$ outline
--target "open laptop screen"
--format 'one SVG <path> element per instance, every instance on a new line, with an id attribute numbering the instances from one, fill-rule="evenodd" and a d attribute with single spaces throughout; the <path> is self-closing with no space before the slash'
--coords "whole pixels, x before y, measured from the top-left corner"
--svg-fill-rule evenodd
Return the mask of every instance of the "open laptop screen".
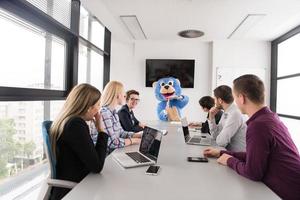
<path id="1" fill-rule="evenodd" d="M 185 117 L 181 119 L 182 127 L 184 135 L 185 141 L 189 140 L 190 135 L 189 134 L 188 122 L 186 118 L 187 117 Z"/>
<path id="2" fill-rule="evenodd" d="M 161 142 L 162 137 L 162 133 L 159 131 L 155 129 L 149 127 L 145 127 L 143 131 L 143 134 L 141 142 L 139 151 L 143 154 L 152 159 L 156 161 L 158 156 Z"/>

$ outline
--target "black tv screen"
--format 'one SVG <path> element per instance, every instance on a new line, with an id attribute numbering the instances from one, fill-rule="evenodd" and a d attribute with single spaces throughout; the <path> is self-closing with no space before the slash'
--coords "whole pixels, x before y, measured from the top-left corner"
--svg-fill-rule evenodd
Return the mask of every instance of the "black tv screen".
<path id="1" fill-rule="evenodd" d="M 146 87 L 152 87 L 152 83 L 164 77 L 169 77 L 171 76 L 180 80 L 181 86 L 183 88 L 193 88 L 194 86 L 194 76 L 195 60 L 186 60 L 164 59 L 146 59 Z"/>

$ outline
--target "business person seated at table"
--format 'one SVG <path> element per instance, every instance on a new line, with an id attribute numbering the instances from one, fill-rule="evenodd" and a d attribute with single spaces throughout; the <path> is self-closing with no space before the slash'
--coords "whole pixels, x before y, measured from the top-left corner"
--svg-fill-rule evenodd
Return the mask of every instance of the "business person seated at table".
<path id="1" fill-rule="evenodd" d="M 50 130 L 50 135 L 53 154 L 56 158 L 56 179 L 66 180 L 76 182 L 80 182 L 89 172 L 98 173 L 102 170 L 106 155 L 108 135 L 104 133 L 100 123 L 100 117 L 99 113 L 100 105 L 100 98 L 101 94 L 99 90 L 92 86 L 87 84 L 80 84 L 72 89 L 66 100 L 62 109 L 55 120 L 54 120 Z M 51 199 L 62 199 L 71 189 L 58 188 L 54 187 L 51 192 Z M 98 135 L 96 145 L 94 145 L 89 133 L 89 128 L 86 121 L 93 121 L 98 132 Z"/>
<path id="2" fill-rule="evenodd" d="M 208 113 L 207 115 L 207 119 L 209 118 L 209 110 L 215 106 L 214 98 L 213 98 L 210 96 L 203 96 L 199 101 L 199 105 L 200 105 L 203 111 Z M 189 126 L 197 128 L 201 128 L 201 132 L 204 133 L 210 133 L 208 121 L 206 120 L 205 122 L 198 122 L 190 123 Z M 215 116 L 215 123 L 218 124 L 220 120 L 223 113 L 224 112 L 220 109 Z"/>
<path id="3" fill-rule="evenodd" d="M 108 147 L 107 154 L 110 154 L 115 148 L 120 148 L 134 144 L 139 144 L 141 140 L 141 136 L 142 132 L 125 131 L 122 127 L 120 123 L 118 115 L 116 110 L 117 106 L 123 105 L 125 102 L 125 93 L 124 88 L 122 83 L 115 81 L 110 81 L 105 87 L 101 99 L 101 107 L 100 112 L 101 116 L 101 120 L 103 124 L 104 130 L 109 136 L 108 141 Z"/>
<path id="4" fill-rule="evenodd" d="M 119 119 L 123 129 L 126 131 L 130 131 L 137 132 L 142 131 L 145 125 L 138 121 L 135 116 L 133 112 L 133 110 L 137 105 L 140 100 L 139 97 L 139 92 L 135 90 L 130 90 L 126 92 L 126 104 L 122 106 L 122 107 L 118 112 Z"/>
<path id="5" fill-rule="evenodd" d="M 287 200 L 296 200 L 300 199 L 300 156 L 287 128 L 280 120 L 277 114 L 272 112 L 265 104 L 265 91 L 263 82 L 256 75 L 244 75 L 234 80 L 233 88 L 235 101 L 242 113 L 246 114 L 250 117 L 247 122 L 246 152 L 221 151 L 210 147 L 203 152 L 205 156 L 217 157 L 220 164 L 229 166 L 239 174 L 254 181 L 261 181 L 264 183 L 280 197 Z"/>
<path id="6" fill-rule="evenodd" d="M 209 116 L 208 121 L 210 132 L 212 136 L 216 141 L 217 145 L 224 147 L 228 150 L 239 151 L 244 151 L 246 147 L 245 142 L 246 125 L 243 118 L 241 113 L 233 101 L 232 91 L 230 87 L 225 85 L 221 85 L 214 90 L 214 96 L 216 107 L 211 108 L 209 111 Z M 217 125 L 215 119 L 216 115 L 221 109 L 225 111 L 224 112 L 218 124 Z"/>

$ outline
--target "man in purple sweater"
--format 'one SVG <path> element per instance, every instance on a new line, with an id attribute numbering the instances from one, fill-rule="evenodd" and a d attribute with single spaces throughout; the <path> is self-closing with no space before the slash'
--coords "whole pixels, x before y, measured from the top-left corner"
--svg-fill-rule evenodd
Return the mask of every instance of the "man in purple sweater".
<path id="1" fill-rule="evenodd" d="M 241 112 L 249 116 L 246 138 L 246 152 L 236 152 L 222 151 L 212 148 L 205 149 L 203 153 L 205 156 L 218 158 L 217 162 L 223 165 L 228 166 L 234 170 L 239 174 L 254 181 L 262 181 L 282 199 L 293 200 L 300 200 L 300 157 L 296 147 L 292 140 L 287 128 L 280 120 L 277 115 L 264 105 L 264 86 L 262 81 L 255 75 L 244 75 L 234 80 L 233 90 L 235 101 Z"/>

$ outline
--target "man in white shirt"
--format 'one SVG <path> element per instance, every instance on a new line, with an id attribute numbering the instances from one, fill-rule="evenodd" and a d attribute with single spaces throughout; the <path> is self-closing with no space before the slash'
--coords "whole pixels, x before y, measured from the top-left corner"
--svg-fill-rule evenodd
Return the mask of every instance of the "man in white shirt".
<path id="1" fill-rule="evenodd" d="M 246 147 L 245 137 L 246 133 L 246 128 L 247 128 L 241 113 L 237 106 L 233 103 L 234 99 L 233 97 L 231 88 L 225 85 L 217 87 L 214 91 L 214 95 L 216 107 L 211 108 L 209 112 L 209 118 L 208 120 L 209 124 L 210 132 L 212 136 L 216 141 L 217 145 L 224 147 L 228 150 L 233 151 L 245 151 Z M 216 123 L 214 118 L 216 114 L 221 109 L 225 110 L 223 114 L 218 125 Z"/>

